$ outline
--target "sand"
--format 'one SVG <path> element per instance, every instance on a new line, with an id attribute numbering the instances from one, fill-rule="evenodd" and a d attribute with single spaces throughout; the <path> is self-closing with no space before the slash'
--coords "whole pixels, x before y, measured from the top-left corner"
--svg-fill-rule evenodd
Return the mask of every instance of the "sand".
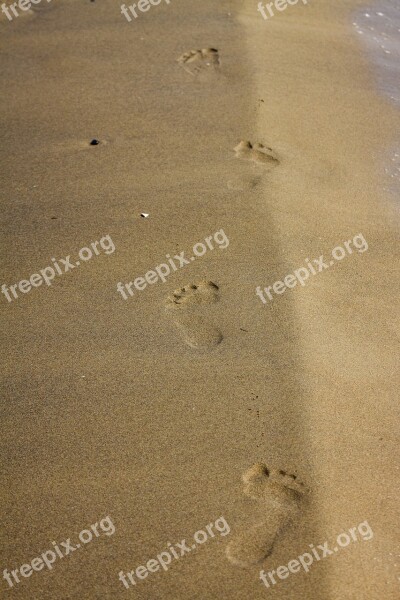
<path id="1" fill-rule="evenodd" d="M 111 536 L 104 533 L 51 566 L 1 586 L 8 597 L 44 599 L 150 598 L 155 599 L 261 599 L 267 597 L 325 600 L 398 598 L 397 453 L 398 410 L 397 203 L 385 188 L 384 162 L 399 123 L 399 111 L 378 91 L 372 64 L 350 23 L 361 2 L 322 0 L 294 5 L 265 22 L 251 1 L 162 2 L 128 23 L 115 2 L 43 1 L 29 13 L 1 23 L 2 107 L 2 284 L 13 285 L 70 254 L 75 261 L 81 248 L 110 235 L 116 251 L 98 255 L 9 302 L 1 295 L 4 364 L 2 413 L 3 501 L 1 571 L 17 569 L 68 538 L 77 543 L 79 532 L 109 516 L 116 530 Z M 361 233 L 369 249 L 349 255 L 265 303 L 255 293 L 290 274 Z M 168 542 L 193 541 L 193 534 L 222 517 L 230 528 L 228 535 L 216 534 L 184 555 L 126 589 L 117 574 L 134 571 L 167 549 Z M 312 565 L 266 586 L 260 579 L 260 570 L 272 571 L 327 541 L 332 549 L 338 535 L 366 521 L 373 532 L 371 539 L 358 538 Z M 160 281 L 123 298 L 116 283 L 131 282 L 182 251 L 189 257 L 194 245 L 222 230 L 230 244 L 211 249 Z"/>

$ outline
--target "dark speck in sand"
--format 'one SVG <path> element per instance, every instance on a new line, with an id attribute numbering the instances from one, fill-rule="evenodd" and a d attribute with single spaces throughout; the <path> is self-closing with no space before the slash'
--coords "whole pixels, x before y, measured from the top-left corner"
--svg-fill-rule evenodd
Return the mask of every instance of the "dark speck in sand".
<path id="1" fill-rule="evenodd" d="M 90 142 L 91 147 L 92 146 L 100 145 L 98 144 L 100 143 L 99 140 L 95 139 L 94 139 Z"/>

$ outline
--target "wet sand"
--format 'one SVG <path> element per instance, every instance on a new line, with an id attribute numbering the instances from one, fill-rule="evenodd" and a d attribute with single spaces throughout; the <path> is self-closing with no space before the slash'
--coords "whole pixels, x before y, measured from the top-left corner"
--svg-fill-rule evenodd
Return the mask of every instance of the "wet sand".
<path id="1" fill-rule="evenodd" d="M 392 141 L 399 114 L 376 90 L 373 70 L 350 22 L 358 2 L 326 2 L 292 6 L 265 22 L 252 2 L 162 2 L 128 24 L 113 2 L 54 2 L 1 25 L 0 58 L 6 80 L 2 113 L 3 265 L 1 283 L 16 284 L 60 257 L 77 256 L 80 248 L 109 234 L 116 251 L 94 257 L 74 270 L 8 303 L 2 295 L 1 310 L 5 323 L 2 428 L 4 467 L 3 569 L 13 570 L 90 525 L 109 515 L 116 528 L 112 537 L 103 536 L 9 589 L 4 579 L 3 589 L 18 598 L 176 598 L 339 598 L 396 598 L 396 453 L 399 325 L 395 290 L 398 211 L 386 191 L 378 165 Z M 352 545 L 267 589 L 259 579 L 260 568 L 269 571 L 366 520 L 375 536 Z M 172 543 L 187 538 L 223 515 L 231 533 L 214 539 L 127 590 L 117 576 L 145 564 Z M 355 253 L 264 305 L 254 290 L 269 285 L 362 232 L 369 250 Z M 116 283 L 133 281 L 177 253 L 187 251 L 222 228 L 230 243 L 225 249 L 216 248 L 124 301 Z M 256 463 L 267 464 L 274 484 L 258 473 L 252 499 L 243 490 L 242 476 Z M 232 565 L 232 553 L 247 563 L 250 547 L 260 551 L 260 564 Z M 290 474 L 305 485 L 301 493 L 291 489 Z M 252 143 L 238 153 L 233 150 L 241 141 Z M 198 48 L 210 51 L 177 59 Z"/>

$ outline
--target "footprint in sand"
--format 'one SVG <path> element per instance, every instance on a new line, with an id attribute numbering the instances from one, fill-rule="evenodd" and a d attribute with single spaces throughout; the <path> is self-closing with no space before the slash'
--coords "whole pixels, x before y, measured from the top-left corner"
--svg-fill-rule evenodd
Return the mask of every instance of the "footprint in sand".
<path id="1" fill-rule="evenodd" d="M 242 478 L 244 482 L 244 493 L 265 506 L 265 519 L 248 530 L 236 536 L 228 546 L 226 552 L 228 558 L 233 564 L 244 567 L 250 566 L 261 562 L 272 553 L 275 541 L 279 535 L 296 516 L 300 509 L 303 496 L 307 490 L 297 479 L 296 475 L 291 475 L 281 470 L 269 470 L 265 464 L 258 463 L 245 472 Z"/>
<path id="2" fill-rule="evenodd" d="M 277 166 L 280 162 L 275 152 L 270 148 L 258 143 L 253 145 L 250 141 L 241 141 L 234 149 L 237 158 L 255 161 L 257 163 L 261 163 L 270 168 Z"/>
<path id="3" fill-rule="evenodd" d="M 188 285 L 174 292 L 166 301 L 166 308 L 176 324 L 186 344 L 193 348 L 205 349 L 217 346 L 222 341 L 223 337 L 218 328 L 213 325 L 210 321 L 199 314 L 202 305 L 206 306 L 219 300 L 218 286 L 210 281 L 203 281 L 199 283 Z"/>
<path id="4" fill-rule="evenodd" d="M 187 72 L 194 76 L 206 70 L 217 69 L 220 64 L 219 53 L 217 49 L 213 48 L 205 48 L 207 49 L 196 50 L 192 50 L 183 54 L 183 55 L 178 58 L 178 62 L 184 69 Z"/>

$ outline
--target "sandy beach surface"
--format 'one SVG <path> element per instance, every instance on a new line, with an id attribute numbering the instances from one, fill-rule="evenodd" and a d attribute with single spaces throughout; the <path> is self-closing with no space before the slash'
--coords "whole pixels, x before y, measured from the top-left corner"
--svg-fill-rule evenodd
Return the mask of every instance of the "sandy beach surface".
<path id="1" fill-rule="evenodd" d="M 43 0 L 10 20 L 4 11 L 0 17 L 2 237 L 1 297 L 3 365 L 1 415 L 2 492 L 1 597 L 34 600 L 72 599 L 233 600 L 274 598 L 300 600 L 393 600 L 399 597 L 398 456 L 399 321 L 398 198 L 385 167 L 398 140 L 399 108 L 379 90 L 373 61 L 352 23 L 365 4 L 357 0 L 298 0 L 264 19 L 254 0 L 160 0 L 127 21 L 117 1 Z"/>

